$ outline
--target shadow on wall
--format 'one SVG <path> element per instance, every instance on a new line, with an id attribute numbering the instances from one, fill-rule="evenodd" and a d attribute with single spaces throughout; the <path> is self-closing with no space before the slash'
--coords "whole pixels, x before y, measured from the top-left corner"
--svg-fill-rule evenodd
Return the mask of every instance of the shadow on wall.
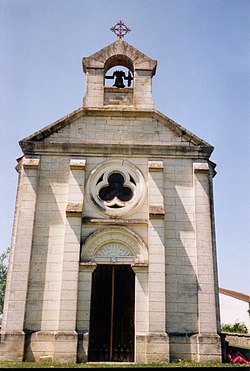
<path id="1" fill-rule="evenodd" d="M 27 296 L 24 328 L 26 343 L 24 360 L 34 361 L 35 360 L 32 350 L 32 334 L 39 331 L 45 330 L 46 322 L 50 322 L 50 331 L 57 330 L 58 322 L 58 309 L 60 304 L 61 286 L 61 279 L 63 263 L 63 251 L 65 232 L 65 212 L 67 203 L 68 191 L 67 185 L 69 173 L 67 159 L 62 161 L 59 165 L 55 162 L 50 164 L 50 171 L 43 170 L 43 166 L 46 170 L 46 165 L 42 162 L 47 160 L 43 158 L 41 160 L 40 179 L 39 183 L 34 226 L 34 231 L 30 267 L 28 292 Z"/>
<path id="2" fill-rule="evenodd" d="M 166 306 L 167 326 L 166 331 L 169 335 L 170 353 L 170 360 L 175 361 L 180 359 L 184 359 L 189 361 L 196 360 L 197 348 L 198 320 L 198 293 L 199 287 L 197 279 L 197 258 L 195 228 L 195 204 L 192 175 L 193 171 L 191 160 L 182 160 L 182 167 L 177 167 L 172 164 L 170 159 L 165 165 L 166 171 L 164 182 L 164 195 L 166 215 L 165 220 L 166 271 Z"/>

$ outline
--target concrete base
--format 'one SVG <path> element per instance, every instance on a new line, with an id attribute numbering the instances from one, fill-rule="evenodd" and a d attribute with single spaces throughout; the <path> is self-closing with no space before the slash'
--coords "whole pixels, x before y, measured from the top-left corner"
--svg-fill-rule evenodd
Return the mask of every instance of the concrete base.
<path id="1" fill-rule="evenodd" d="M 55 362 L 64 363 L 69 362 L 73 363 L 80 362 L 87 362 L 88 358 L 88 333 L 64 332 L 56 332 L 58 331 L 46 332 L 41 331 L 28 334 L 23 332 L 1 333 L 0 354 L 0 361 L 20 361 L 37 362 L 47 360 Z M 150 333 L 143 335 L 136 335 L 135 348 L 135 363 L 142 363 L 167 362 L 179 360 L 195 361 L 199 362 L 212 361 L 222 362 L 222 356 L 221 337 L 216 334 L 180 334 Z"/>
<path id="2" fill-rule="evenodd" d="M 199 334 L 197 337 L 197 355 L 198 359 L 196 359 L 200 362 L 213 361 L 221 362 L 222 360 L 222 350 L 221 339 L 219 335 L 215 334 Z"/>
<path id="3" fill-rule="evenodd" d="M 216 334 L 169 334 L 170 352 L 170 360 L 173 361 L 181 360 L 202 362 L 203 361 L 215 361 L 222 362 L 221 341 L 220 336 Z"/>
<path id="4" fill-rule="evenodd" d="M 25 352 L 24 361 L 32 362 L 33 361 L 37 362 L 41 361 L 48 360 L 61 363 L 69 362 L 76 363 L 77 359 L 77 333 L 73 331 L 69 332 L 54 331 L 48 332 L 39 331 L 26 336 Z"/>
<path id="5" fill-rule="evenodd" d="M 168 337 L 166 333 L 152 333 L 145 335 L 136 335 L 135 354 L 135 363 L 144 363 L 165 362 L 169 362 L 169 341 Z"/>
<path id="6" fill-rule="evenodd" d="M 165 362 L 169 362 L 169 346 L 168 337 L 166 333 L 152 333 L 144 335 L 136 335 L 135 346 L 135 363 L 142 363 Z M 88 331 L 84 333 L 79 333 L 78 338 L 77 361 L 80 362 L 88 362 L 88 342 L 89 336 Z"/>
<path id="7" fill-rule="evenodd" d="M 197 334 L 169 334 L 170 359 L 171 362 L 180 360 L 191 361 L 197 361 Z"/>
<path id="8" fill-rule="evenodd" d="M 25 340 L 25 333 L 22 331 L 18 332 L 1 333 L 0 352 L 0 361 L 8 361 L 19 362 L 23 361 L 24 348 Z"/>

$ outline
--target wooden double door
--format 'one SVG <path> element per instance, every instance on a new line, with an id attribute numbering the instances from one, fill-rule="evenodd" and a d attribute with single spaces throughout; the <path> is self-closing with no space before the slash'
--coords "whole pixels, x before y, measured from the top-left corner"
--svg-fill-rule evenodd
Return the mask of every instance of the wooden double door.
<path id="1" fill-rule="evenodd" d="M 103 361 L 134 362 L 134 318 L 135 296 L 135 275 L 130 265 L 98 265 L 93 273 L 92 278 L 91 306 L 89 340 L 88 361 Z"/>

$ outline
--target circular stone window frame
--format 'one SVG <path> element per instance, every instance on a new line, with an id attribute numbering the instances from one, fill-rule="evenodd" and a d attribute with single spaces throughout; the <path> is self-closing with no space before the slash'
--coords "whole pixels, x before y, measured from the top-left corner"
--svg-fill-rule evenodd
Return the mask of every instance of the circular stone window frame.
<path id="1" fill-rule="evenodd" d="M 131 163 L 125 160 L 110 160 L 101 163 L 91 171 L 86 184 L 86 196 L 90 204 L 94 206 L 95 210 L 102 215 L 108 215 L 112 217 L 129 216 L 137 211 L 144 201 L 146 194 L 146 183 L 144 177 L 139 169 Z M 100 190 L 104 187 L 109 185 L 108 179 L 110 175 L 116 173 L 118 173 L 122 175 L 124 179 L 124 186 L 129 188 L 132 190 L 133 194 L 132 198 L 128 201 L 122 201 L 116 198 L 112 200 L 112 202 L 102 200 L 99 195 Z M 115 203 L 118 207 L 114 207 Z M 132 177 L 133 181 L 130 181 Z"/>

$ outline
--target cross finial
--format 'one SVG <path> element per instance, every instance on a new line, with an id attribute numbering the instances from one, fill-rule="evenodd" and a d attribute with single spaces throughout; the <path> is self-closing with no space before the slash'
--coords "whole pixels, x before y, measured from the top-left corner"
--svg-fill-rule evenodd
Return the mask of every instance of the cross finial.
<path id="1" fill-rule="evenodd" d="M 131 31 L 123 22 L 122 20 L 118 20 L 120 21 L 116 23 L 116 25 L 109 29 L 111 30 L 111 31 L 115 33 L 118 38 L 121 39 L 129 32 Z"/>

